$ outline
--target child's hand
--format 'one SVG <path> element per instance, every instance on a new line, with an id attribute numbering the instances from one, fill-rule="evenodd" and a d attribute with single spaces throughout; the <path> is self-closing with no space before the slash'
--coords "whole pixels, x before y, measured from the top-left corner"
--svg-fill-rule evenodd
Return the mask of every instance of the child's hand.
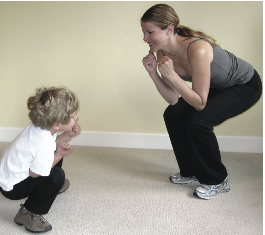
<path id="1" fill-rule="evenodd" d="M 57 148 L 56 153 L 62 156 L 62 157 L 70 153 L 72 149 L 72 146 L 64 142 L 61 142 L 59 146 Z"/>
<path id="2" fill-rule="evenodd" d="M 76 135 L 80 132 L 80 127 L 78 123 L 75 123 L 75 124 L 72 129 L 72 130 L 68 132 L 69 136 L 72 137 Z"/>

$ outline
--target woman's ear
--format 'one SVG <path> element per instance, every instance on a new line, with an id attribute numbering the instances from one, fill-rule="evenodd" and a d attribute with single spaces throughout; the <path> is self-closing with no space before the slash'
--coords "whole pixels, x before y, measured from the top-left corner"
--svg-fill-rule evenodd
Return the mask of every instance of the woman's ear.
<path id="1" fill-rule="evenodd" d="M 174 25 L 173 24 L 169 24 L 167 27 L 167 35 L 169 35 L 173 33 L 174 33 Z"/>

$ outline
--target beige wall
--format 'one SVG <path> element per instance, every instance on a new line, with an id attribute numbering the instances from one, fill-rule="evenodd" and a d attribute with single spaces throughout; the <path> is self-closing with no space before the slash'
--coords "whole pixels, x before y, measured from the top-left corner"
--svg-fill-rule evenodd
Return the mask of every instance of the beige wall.
<path id="1" fill-rule="evenodd" d="M 0 2 L 0 105 L 1 109 L 0 122 L 0 127 L 25 127 L 29 122 L 26 104 L 27 98 L 34 93 L 35 88 L 41 86 L 53 86 L 64 85 L 76 92 L 80 100 L 79 121 L 83 131 L 125 132 L 142 133 L 166 133 L 162 115 L 167 103 L 161 98 L 142 65 L 142 59 L 148 52 L 148 45 L 144 43 L 139 20 L 145 10 L 157 2 L 145 2 Z M 214 37 L 223 48 L 228 50 L 251 63 L 263 77 L 263 47 L 263 25 L 263 2 L 179 2 L 174 2 L 164 2 L 174 7 L 180 18 L 181 23 L 197 30 L 201 30 Z M 239 136 L 262 136 L 262 98 L 252 109 L 216 128 L 216 135 Z"/>

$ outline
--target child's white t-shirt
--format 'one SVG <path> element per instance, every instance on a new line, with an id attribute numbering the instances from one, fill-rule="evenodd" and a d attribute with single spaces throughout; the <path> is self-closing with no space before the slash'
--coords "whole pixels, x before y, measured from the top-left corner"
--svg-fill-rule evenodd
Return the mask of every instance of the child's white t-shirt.
<path id="1" fill-rule="evenodd" d="M 0 187 L 5 191 L 11 191 L 14 185 L 20 182 L 29 177 L 29 169 L 33 172 L 42 176 L 49 176 L 52 166 L 54 159 L 54 153 L 56 150 L 56 140 L 57 134 L 52 135 L 50 131 L 39 128 L 30 123 L 21 134 L 16 137 L 13 141 L 5 150 L 2 157 L 0 164 Z"/>

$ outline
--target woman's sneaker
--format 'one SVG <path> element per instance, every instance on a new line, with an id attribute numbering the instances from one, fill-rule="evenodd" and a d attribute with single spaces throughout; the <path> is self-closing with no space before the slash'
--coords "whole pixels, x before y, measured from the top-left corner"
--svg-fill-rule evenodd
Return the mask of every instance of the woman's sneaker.
<path id="1" fill-rule="evenodd" d="M 197 178 L 195 176 L 189 177 L 182 177 L 180 173 L 177 173 L 172 175 L 168 178 L 170 179 L 172 183 L 179 184 L 188 184 L 194 182 L 192 181 L 197 181 Z"/>
<path id="2" fill-rule="evenodd" d="M 30 212 L 25 208 L 23 204 L 20 204 L 21 207 L 14 219 L 15 223 L 19 225 L 20 226 L 25 226 L 25 229 L 33 233 L 37 233 L 46 232 L 52 230 L 52 228 L 51 224 L 46 221 L 42 216 L 42 215 L 35 214 Z"/>
<path id="3" fill-rule="evenodd" d="M 194 192 L 194 196 L 204 199 L 208 200 L 213 199 L 217 197 L 218 193 L 224 193 L 230 191 L 230 187 L 228 183 L 228 176 L 221 184 L 217 185 L 202 185 L 202 186 L 197 188 Z"/>

